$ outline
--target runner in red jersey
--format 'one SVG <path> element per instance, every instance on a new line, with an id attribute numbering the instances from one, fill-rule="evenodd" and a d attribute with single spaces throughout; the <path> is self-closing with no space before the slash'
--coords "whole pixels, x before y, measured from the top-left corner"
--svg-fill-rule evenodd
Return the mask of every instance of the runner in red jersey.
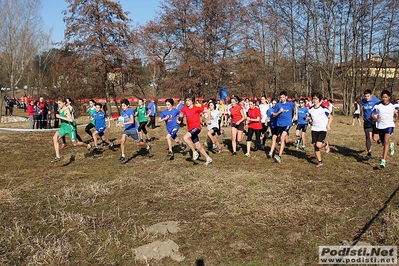
<path id="1" fill-rule="evenodd" d="M 260 137 L 262 129 L 261 114 L 260 110 L 259 108 L 255 106 L 255 102 L 256 101 L 252 100 L 249 102 L 249 106 L 247 120 L 248 127 L 247 140 L 247 152 L 244 156 L 250 157 L 250 154 L 252 139 L 254 133 L 256 138 L 255 142 L 255 146 L 254 151 L 258 150 L 258 149 L 260 145 Z"/>
<path id="2" fill-rule="evenodd" d="M 246 118 L 245 115 L 244 110 L 238 103 L 238 99 L 234 97 L 232 97 L 231 102 L 232 107 L 229 110 L 229 111 L 231 118 L 231 127 L 232 139 L 231 137 L 232 145 L 232 155 L 234 156 L 236 155 L 237 147 L 237 141 L 238 143 L 242 140 L 244 132 L 244 122 Z"/>
<path id="3" fill-rule="evenodd" d="M 201 121 L 200 114 L 203 112 L 207 113 L 207 123 L 210 123 L 210 113 L 208 109 L 206 109 L 202 106 L 198 107 L 193 104 L 195 98 L 187 96 L 185 99 L 185 105 L 182 109 L 179 116 L 178 123 L 180 124 L 184 115 L 186 118 L 188 131 L 183 138 L 192 151 L 193 157 L 192 156 L 193 161 L 197 160 L 199 156 L 199 151 L 206 159 L 205 165 L 212 163 L 212 159 L 210 157 L 206 152 L 202 146 L 199 140 L 198 136 L 201 131 Z M 196 148 L 198 151 L 197 153 Z"/>

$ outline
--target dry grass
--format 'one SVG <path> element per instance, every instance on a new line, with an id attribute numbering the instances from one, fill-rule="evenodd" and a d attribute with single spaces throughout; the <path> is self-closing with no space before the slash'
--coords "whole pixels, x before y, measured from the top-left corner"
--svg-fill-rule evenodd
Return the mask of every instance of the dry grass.
<path id="1" fill-rule="evenodd" d="M 0 140 L 3 151 L 0 156 L 0 264 L 5 265 L 145 265 L 146 263 L 135 260 L 133 249 L 152 242 L 172 240 L 179 245 L 179 251 L 185 258 L 182 263 L 169 259 L 147 261 L 147 265 L 194 265 L 196 260 L 203 259 L 206 265 L 315 265 L 318 260 L 317 249 L 318 245 L 337 245 L 344 241 L 363 241 L 376 245 L 396 245 L 399 241 L 398 154 L 388 158 L 386 169 L 378 169 L 381 146 L 373 145 L 374 159 L 365 160 L 363 128 L 349 126 L 350 118 L 337 116 L 328 137 L 332 145 L 331 155 L 323 154 L 325 165 L 318 169 L 314 168 L 316 161 L 310 144 L 306 153 L 288 147 L 281 163 L 276 163 L 258 151 L 247 159 L 241 151 L 235 158 L 228 152 L 211 155 L 215 162 L 208 166 L 190 161 L 188 155 L 176 154 L 173 161 L 166 157 L 165 131 L 163 126 L 150 131 L 151 136 L 158 138 L 153 144 L 153 157 L 142 156 L 131 139 L 127 145 L 128 162 L 124 164 L 117 163 L 121 151 L 104 150 L 101 156 L 90 156 L 85 149 L 69 147 L 61 151 L 62 161 L 56 164 L 50 162 L 53 156 L 51 139 L 53 132 L 32 133 L 26 132 L 20 133 L 0 131 Z M 165 235 L 148 233 L 144 229 L 158 222 L 177 221 L 181 229 L 178 233 Z M 118 145 L 121 131 L 113 127 L 107 133 Z M 79 127 L 79 132 L 84 139 L 89 138 Z M 394 136 L 397 141 L 399 132 L 395 132 Z M 202 132 L 201 141 L 206 141 Z M 180 135 L 187 131 L 183 128 Z"/>

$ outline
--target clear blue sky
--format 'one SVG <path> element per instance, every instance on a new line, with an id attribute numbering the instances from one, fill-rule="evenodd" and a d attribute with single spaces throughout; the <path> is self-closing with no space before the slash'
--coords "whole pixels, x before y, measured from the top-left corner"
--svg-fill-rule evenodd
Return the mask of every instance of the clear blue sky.
<path id="1" fill-rule="evenodd" d="M 62 11 L 67 9 L 67 3 L 63 0 L 42 0 L 42 16 L 45 30 L 53 29 L 52 34 L 52 41 L 57 42 L 63 40 L 64 36 L 64 32 L 65 26 L 63 19 Z M 152 20 L 156 15 L 156 13 L 159 9 L 160 3 L 164 1 L 160 0 L 113 0 L 116 2 L 120 2 L 123 10 L 130 12 L 129 16 L 133 21 L 133 25 L 137 24 L 144 25 L 148 21 Z"/>

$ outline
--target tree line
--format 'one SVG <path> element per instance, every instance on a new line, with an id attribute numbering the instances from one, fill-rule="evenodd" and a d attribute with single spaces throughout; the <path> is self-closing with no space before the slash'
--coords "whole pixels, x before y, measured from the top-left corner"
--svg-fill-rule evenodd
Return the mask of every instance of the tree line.
<path id="1" fill-rule="evenodd" d="M 3 20 L 0 26 L 0 85 L 13 88 L 25 85 L 37 88 L 37 93 L 46 88 L 46 93 L 51 97 L 65 95 L 73 97 L 106 97 L 108 104 L 112 98 L 129 96 L 152 97 L 182 96 L 188 93 L 203 97 L 215 97 L 221 86 L 226 86 L 231 94 L 275 97 L 281 89 L 288 91 L 291 97 L 300 97 L 317 91 L 330 98 L 342 98 L 349 106 L 366 88 L 376 92 L 387 88 L 394 94 L 398 87 L 396 83 L 399 63 L 399 23 L 397 22 L 399 3 L 394 0 L 170 0 L 163 0 L 156 16 L 144 25 L 134 25 L 127 12 L 119 2 L 104 0 L 66 0 L 68 7 L 63 13 L 66 26 L 64 40 L 51 49 L 49 43 L 50 34 L 41 31 L 40 2 L 35 0 L 0 0 L 0 13 Z M 382 73 L 372 75 L 372 68 Z M 393 70 L 393 75 L 382 75 Z"/>

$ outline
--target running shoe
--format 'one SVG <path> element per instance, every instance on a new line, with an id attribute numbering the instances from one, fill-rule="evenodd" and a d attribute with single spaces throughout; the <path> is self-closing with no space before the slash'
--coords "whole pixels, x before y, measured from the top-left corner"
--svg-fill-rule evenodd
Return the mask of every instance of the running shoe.
<path id="1" fill-rule="evenodd" d="M 92 144 L 87 144 L 87 149 L 90 150 L 92 146 L 90 145 Z"/>
<path id="2" fill-rule="evenodd" d="M 168 151 L 168 156 L 172 157 L 174 155 L 172 151 Z"/>
<path id="3" fill-rule="evenodd" d="M 108 146 L 107 145 L 107 143 L 105 142 L 103 142 L 101 143 L 102 147 Z"/>
<path id="4" fill-rule="evenodd" d="M 269 158 L 273 158 L 273 154 L 272 153 L 268 153 L 267 156 Z"/>
<path id="5" fill-rule="evenodd" d="M 318 165 L 317 163 L 316 168 L 318 168 L 322 166 L 323 166 L 323 162 L 318 162 Z"/>
<path id="6" fill-rule="evenodd" d="M 377 139 L 377 144 L 381 144 L 382 143 L 380 139 L 378 141 Z"/>
<path id="7" fill-rule="evenodd" d="M 95 146 L 92 152 L 94 154 L 95 154 L 99 153 L 99 149 L 96 145 L 96 148 Z"/>
<path id="8" fill-rule="evenodd" d="M 60 149 L 63 149 L 67 147 L 67 146 L 68 145 L 63 143 L 60 147 Z"/>
<path id="9" fill-rule="evenodd" d="M 238 154 L 236 152 L 232 152 L 232 156 L 236 156 Z"/>
<path id="10" fill-rule="evenodd" d="M 279 155 L 275 155 L 274 158 L 278 164 L 279 163 L 281 162 L 281 157 Z"/>
<path id="11" fill-rule="evenodd" d="M 297 139 L 295 143 L 295 147 L 297 151 L 299 148 L 300 143 L 300 139 Z"/>
<path id="12" fill-rule="evenodd" d="M 328 141 L 325 141 L 326 144 L 325 149 L 327 154 L 331 153 L 330 152 L 330 146 Z"/>
<path id="13" fill-rule="evenodd" d="M 125 160 L 125 156 L 121 156 L 118 160 L 121 162 Z"/>
<path id="14" fill-rule="evenodd" d="M 223 148 L 219 148 L 217 152 L 219 153 L 223 152 Z"/>
<path id="15" fill-rule="evenodd" d="M 383 159 L 382 159 L 380 164 L 380 168 L 385 168 L 386 166 L 386 161 Z"/>
<path id="16" fill-rule="evenodd" d="M 114 145 L 114 143 L 112 141 L 110 145 L 109 144 L 109 149 L 113 149 Z"/>
<path id="17" fill-rule="evenodd" d="M 300 148 L 304 151 L 306 151 L 306 147 L 304 146 L 303 146 Z"/>
<path id="18" fill-rule="evenodd" d="M 213 150 L 217 149 L 217 145 L 215 144 L 213 144 L 212 149 L 215 149 Z"/>
<path id="19" fill-rule="evenodd" d="M 366 157 L 369 158 L 373 157 L 372 156 L 371 152 L 368 152 Z"/>
<path id="20" fill-rule="evenodd" d="M 206 159 L 205 165 L 207 165 L 211 164 L 213 160 L 209 157 Z"/>
<path id="21" fill-rule="evenodd" d="M 50 162 L 57 162 L 61 160 L 61 158 L 59 157 L 54 157 L 52 161 Z"/>
<path id="22" fill-rule="evenodd" d="M 151 145 L 148 145 L 146 149 L 147 154 L 150 154 L 152 148 Z"/>
<path id="23" fill-rule="evenodd" d="M 196 150 L 195 152 L 194 150 L 192 160 L 194 161 L 198 159 L 199 158 L 199 154 Z"/>
<path id="24" fill-rule="evenodd" d="M 181 145 L 181 152 L 183 152 L 187 149 L 187 145 L 185 144 L 184 143 L 182 147 Z"/>
<path id="25" fill-rule="evenodd" d="M 394 156 L 394 142 L 390 142 L 390 146 L 389 149 L 391 157 L 393 154 Z"/>
<path id="26" fill-rule="evenodd" d="M 246 153 L 245 155 L 246 157 L 250 157 L 250 153 Z"/>

